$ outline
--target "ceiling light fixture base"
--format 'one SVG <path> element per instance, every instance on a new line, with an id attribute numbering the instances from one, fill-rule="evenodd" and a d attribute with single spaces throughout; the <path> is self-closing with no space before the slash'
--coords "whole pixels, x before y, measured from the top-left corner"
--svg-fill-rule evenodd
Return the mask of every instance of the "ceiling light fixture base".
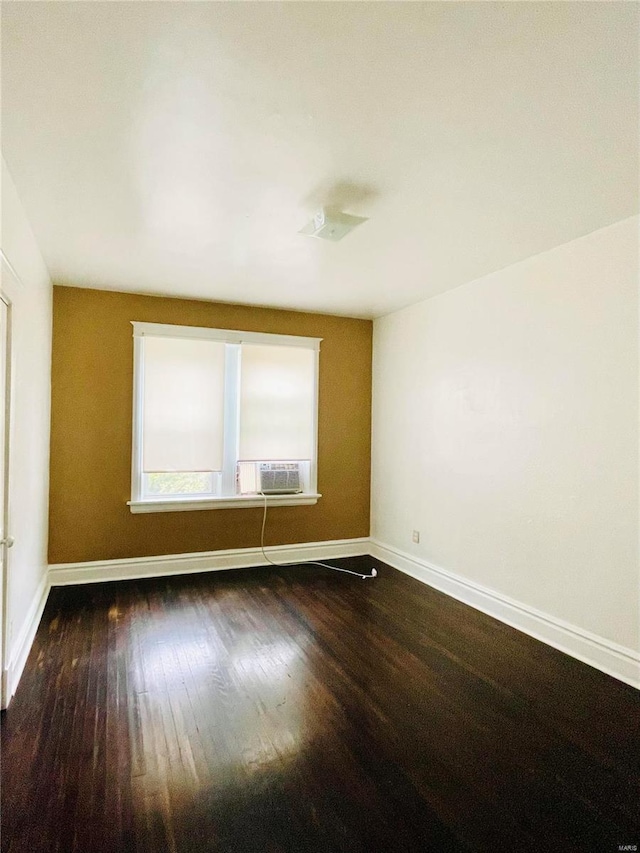
<path id="1" fill-rule="evenodd" d="M 339 211 L 330 211 L 322 208 L 314 217 L 299 233 L 304 235 L 335 242 L 341 240 L 357 226 L 367 221 L 367 217 L 362 217 L 344 213 Z"/>

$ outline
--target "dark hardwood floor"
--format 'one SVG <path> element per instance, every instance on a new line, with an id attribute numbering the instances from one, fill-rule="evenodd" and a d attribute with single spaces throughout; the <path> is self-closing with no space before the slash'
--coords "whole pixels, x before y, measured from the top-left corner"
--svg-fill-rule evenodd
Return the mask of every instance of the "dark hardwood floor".
<path id="1" fill-rule="evenodd" d="M 639 844 L 640 693 L 367 557 L 336 564 L 379 569 L 378 579 L 364 581 L 317 567 L 270 568 L 53 589 L 17 694 L 2 721 L 2 850 L 8 853 L 128 851 L 227 851 L 231 853 L 379 853 L 543 851 L 617 851 L 620 845 Z"/>

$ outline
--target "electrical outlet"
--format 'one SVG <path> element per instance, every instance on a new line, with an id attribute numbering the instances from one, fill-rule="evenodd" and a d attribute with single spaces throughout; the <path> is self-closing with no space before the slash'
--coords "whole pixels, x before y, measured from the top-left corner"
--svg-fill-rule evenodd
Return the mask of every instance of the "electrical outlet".
<path id="1" fill-rule="evenodd" d="M 413 530 L 412 537 L 412 542 L 418 544 L 420 541 L 420 532 L 416 530 Z"/>

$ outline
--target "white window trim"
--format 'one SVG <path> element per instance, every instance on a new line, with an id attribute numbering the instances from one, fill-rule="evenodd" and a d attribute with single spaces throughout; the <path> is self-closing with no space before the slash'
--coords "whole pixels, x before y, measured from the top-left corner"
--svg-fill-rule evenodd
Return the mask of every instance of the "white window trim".
<path id="1" fill-rule="evenodd" d="M 264 506 L 264 495 L 181 496 L 143 497 L 142 484 L 142 420 L 140 416 L 143 401 L 144 375 L 141 340 L 145 335 L 204 339 L 233 344 L 249 343 L 299 347 L 315 350 L 314 397 L 315 401 L 313 427 L 314 454 L 309 466 L 309 491 L 298 494 L 266 496 L 268 506 L 295 506 L 316 504 L 321 495 L 317 491 L 318 412 L 319 352 L 322 339 L 308 337 L 186 326 L 160 324 L 132 321 L 134 344 L 133 402 L 132 423 L 132 470 L 131 474 L 132 498 L 127 503 L 132 513 L 138 513 L 260 507 Z M 229 434 L 226 421 L 239 418 L 239 402 L 236 389 L 232 395 L 231 404 L 225 406 L 225 434 Z M 237 454 L 237 448 L 225 445 L 223 453 L 227 463 L 233 456 L 234 465 Z M 225 371 L 225 399 L 227 399 L 228 367 Z M 234 348 L 234 358 L 239 357 L 240 346 Z M 231 483 L 225 482 L 223 474 L 223 489 L 232 487 Z"/>
<path id="2" fill-rule="evenodd" d="M 171 496 L 127 502 L 133 514 L 177 511 L 264 507 L 266 497 L 268 506 L 290 506 L 315 505 L 322 495 L 317 493 L 302 493 L 282 495 L 245 495 L 214 497 L 191 497 Z"/>
<path id="3" fill-rule="evenodd" d="M 322 338 L 275 334 L 212 328 L 148 323 L 144 322 L 132 321 L 134 337 L 144 337 L 145 335 L 204 339 L 232 343 L 242 343 L 269 344 L 279 346 L 292 346 L 319 351 Z"/>

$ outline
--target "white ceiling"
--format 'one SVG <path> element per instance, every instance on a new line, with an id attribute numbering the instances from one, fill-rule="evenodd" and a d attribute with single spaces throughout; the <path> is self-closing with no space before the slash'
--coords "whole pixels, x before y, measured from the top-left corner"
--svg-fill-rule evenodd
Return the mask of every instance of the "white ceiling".
<path id="1" fill-rule="evenodd" d="M 54 280 L 73 285 L 176 295 L 369 317 L 382 315 L 634 214 L 638 208 L 638 5 L 634 3 L 538 3 L 2 2 L 2 125 L 4 154 Z M 297 234 L 323 202 L 371 219 L 338 244 Z"/>

